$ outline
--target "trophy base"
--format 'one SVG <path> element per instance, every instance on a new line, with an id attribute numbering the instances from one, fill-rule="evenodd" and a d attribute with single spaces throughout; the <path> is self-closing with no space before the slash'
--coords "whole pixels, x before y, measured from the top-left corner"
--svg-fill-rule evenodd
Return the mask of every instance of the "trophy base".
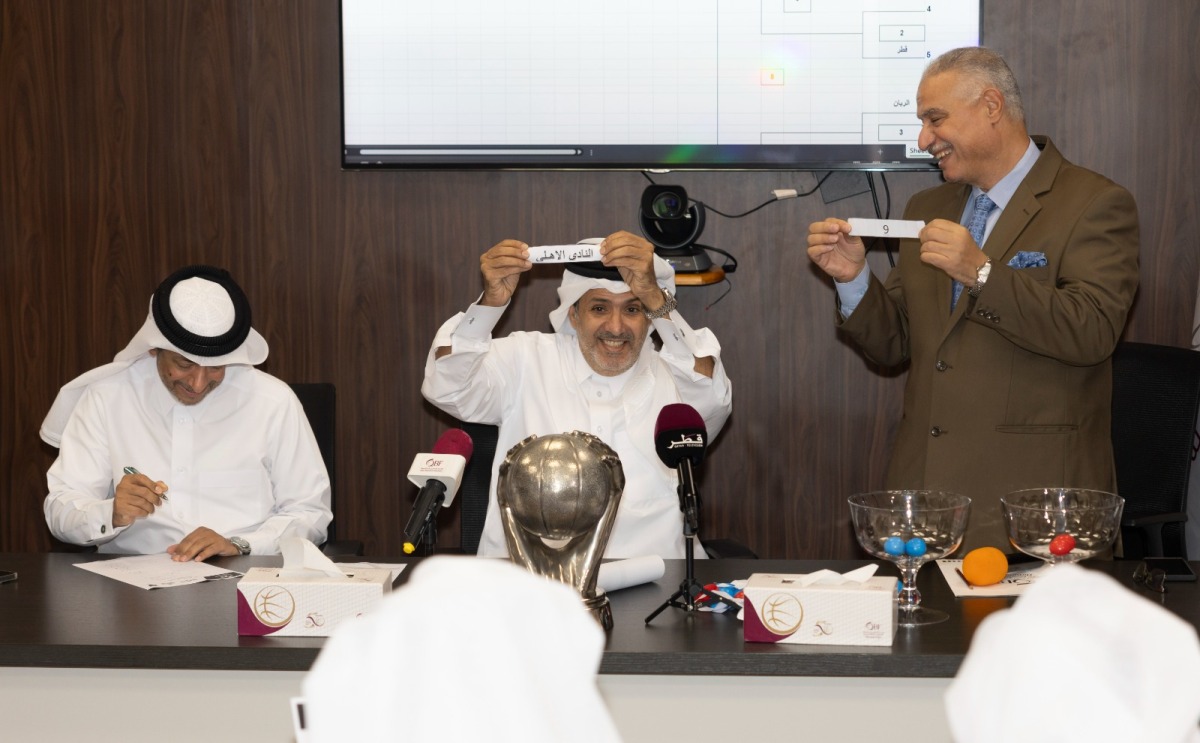
<path id="1" fill-rule="evenodd" d="M 601 591 L 599 595 L 591 598 L 585 597 L 582 599 L 585 607 L 592 615 L 600 625 L 604 631 L 611 631 L 614 625 L 611 607 L 607 595 Z"/>

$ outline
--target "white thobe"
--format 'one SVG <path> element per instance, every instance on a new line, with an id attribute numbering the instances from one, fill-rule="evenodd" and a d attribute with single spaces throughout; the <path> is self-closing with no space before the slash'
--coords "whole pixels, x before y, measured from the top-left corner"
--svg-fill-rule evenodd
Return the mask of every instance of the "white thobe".
<path id="1" fill-rule="evenodd" d="M 517 332 L 495 340 L 490 334 L 505 309 L 475 305 L 447 321 L 438 331 L 427 361 L 422 392 L 431 403 L 462 421 L 498 425 L 497 456 L 492 465 L 490 501 L 478 552 L 482 556 L 508 556 L 495 490 L 499 465 L 511 447 L 530 435 L 550 435 L 578 430 L 596 435 L 617 452 L 627 481 L 605 555 L 613 559 L 655 554 L 666 558 L 684 558 L 685 548 L 676 473 L 657 457 L 653 431 L 660 411 L 668 403 L 687 403 L 703 416 L 710 442 L 716 437 L 731 412 L 731 386 L 720 361 L 720 345 L 708 329 L 692 330 L 677 312 L 652 322 L 664 345 L 658 352 L 648 342 L 631 371 L 613 379 L 595 374 L 582 354 L 576 336 L 561 333 Z M 694 371 L 695 359 L 711 356 L 717 361 L 711 379 Z M 436 359 L 437 347 L 450 346 L 452 353 Z"/>
<path id="2" fill-rule="evenodd" d="M 77 404 L 63 433 L 59 456 L 46 474 L 49 492 L 44 505 L 47 522 L 55 537 L 65 542 L 97 546 L 99 551 L 126 554 L 162 553 L 201 525 L 225 536 L 245 537 L 255 554 L 278 554 L 280 537 L 296 536 L 322 543 L 331 519 L 329 477 L 301 404 L 286 383 L 247 365 L 228 365 L 223 382 L 196 405 L 181 405 L 158 377 L 154 357 L 146 356 L 118 374 L 90 385 Z M 114 488 L 127 465 L 168 486 L 168 499 L 153 514 L 124 527 L 112 527 Z"/>

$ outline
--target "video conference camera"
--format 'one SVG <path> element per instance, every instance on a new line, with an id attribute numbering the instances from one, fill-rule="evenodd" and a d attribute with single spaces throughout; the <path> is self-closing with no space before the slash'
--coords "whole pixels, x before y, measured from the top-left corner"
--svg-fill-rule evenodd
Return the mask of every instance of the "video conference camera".
<path id="1" fill-rule="evenodd" d="M 656 248 L 656 252 L 669 262 L 676 272 L 702 272 L 712 268 L 712 261 L 704 250 L 693 245 L 705 227 L 705 211 L 702 204 L 690 201 L 684 188 L 672 185 L 650 185 L 643 191 L 639 213 L 639 225 L 643 234 Z"/>

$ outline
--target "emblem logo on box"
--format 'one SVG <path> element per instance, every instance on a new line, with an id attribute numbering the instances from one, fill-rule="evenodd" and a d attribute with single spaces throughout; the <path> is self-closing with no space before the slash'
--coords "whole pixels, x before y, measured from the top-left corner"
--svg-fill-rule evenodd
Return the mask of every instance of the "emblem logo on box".
<path id="1" fill-rule="evenodd" d="M 287 625 L 291 620 L 295 611 L 295 599 L 287 589 L 277 585 L 271 585 L 263 588 L 255 596 L 253 609 L 258 620 L 268 627 L 281 627 Z"/>
<path id="2" fill-rule="evenodd" d="M 786 593 L 776 593 L 770 595 L 766 600 L 759 613 L 764 627 L 774 634 L 783 637 L 792 635 L 800 626 L 803 620 L 804 613 L 802 605 L 794 595 Z"/>

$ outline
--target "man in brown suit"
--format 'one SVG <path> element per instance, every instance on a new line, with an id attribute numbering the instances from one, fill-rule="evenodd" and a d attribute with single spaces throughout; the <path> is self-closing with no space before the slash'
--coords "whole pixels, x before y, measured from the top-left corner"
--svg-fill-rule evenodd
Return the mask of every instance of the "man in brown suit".
<path id="1" fill-rule="evenodd" d="M 850 223 L 833 217 L 809 226 L 808 256 L 836 281 L 842 330 L 872 360 L 887 367 L 909 362 L 902 415 L 888 469 L 887 487 L 944 489 L 968 495 L 974 500 L 964 549 L 985 545 L 1008 548 L 998 499 L 1008 492 L 1027 487 L 1068 486 L 1115 490 L 1110 434 L 1111 376 L 1110 356 L 1122 332 L 1138 283 L 1138 221 L 1133 196 L 1112 181 L 1066 161 L 1049 140 L 1028 136 L 1017 82 L 1001 57 L 988 49 L 966 48 L 945 53 L 926 69 L 917 93 L 921 148 L 936 158 L 946 183 L 913 196 L 904 219 L 925 221 L 917 239 L 900 240 L 898 265 L 883 282 L 869 272 L 862 239 L 850 235 Z"/>

